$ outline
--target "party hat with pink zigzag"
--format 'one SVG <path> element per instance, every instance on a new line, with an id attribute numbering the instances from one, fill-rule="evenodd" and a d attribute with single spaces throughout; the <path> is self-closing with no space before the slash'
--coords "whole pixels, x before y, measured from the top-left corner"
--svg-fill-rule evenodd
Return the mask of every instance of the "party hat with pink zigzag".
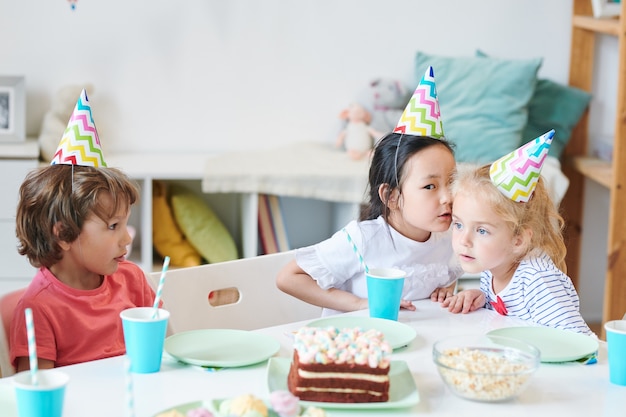
<path id="1" fill-rule="evenodd" d="M 85 89 L 83 89 L 74 109 L 62 138 L 51 162 L 51 165 L 59 164 L 88 166 L 95 167 L 106 167 L 99 138 Z"/>
<path id="2" fill-rule="evenodd" d="M 536 187 L 545 160 L 548 154 L 549 150 L 555 131 L 551 130 L 529 142 L 494 162 L 490 168 L 490 176 L 491 180 L 501 193 L 512 200 L 518 202 L 527 202 L 531 197 Z"/>
<path id="3" fill-rule="evenodd" d="M 428 136 L 436 138 L 442 138 L 444 134 L 439 105 L 437 95 L 433 68 L 430 65 L 423 76 L 399 120 L 394 132 L 417 136 Z"/>

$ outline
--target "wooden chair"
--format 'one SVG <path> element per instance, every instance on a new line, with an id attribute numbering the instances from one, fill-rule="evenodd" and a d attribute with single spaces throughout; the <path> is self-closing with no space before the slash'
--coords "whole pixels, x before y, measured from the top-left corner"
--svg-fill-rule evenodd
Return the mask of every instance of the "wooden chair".
<path id="1" fill-rule="evenodd" d="M 276 287 L 275 279 L 280 269 L 294 258 L 294 251 L 288 251 L 218 263 L 170 270 L 168 271 L 162 293 L 163 307 L 170 312 L 169 325 L 172 333 L 205 328 L 221 328 L 249 330 L 277 325 L 299 320 L 314 319 L 321 316 L 321 308 L 309 304 L 282 292 Z M 151 284 L 156 291 L 161 272 L 154 272 L 148 275 Z"/>
<path id="2" fill-rule="evenodd" d="M 23 288 L 5 294 L 0 297 L 0 375 L 3 377 L 7 377 L 15 374 L 15 370 L 10 362 L 9 345 L 10 323 L 16 308 L 17 304 L 27 288 Z"/>

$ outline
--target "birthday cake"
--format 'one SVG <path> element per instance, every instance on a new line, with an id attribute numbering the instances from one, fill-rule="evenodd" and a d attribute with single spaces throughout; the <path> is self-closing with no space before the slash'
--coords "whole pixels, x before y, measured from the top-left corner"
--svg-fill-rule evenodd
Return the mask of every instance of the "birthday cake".
<path id="1" fill-rule="evenodd" d="M 294 353 L 288 376 L 288 389 L 294 395 L 306 401 L 346 403 L 385 402 L 389 400 L 389 378 L 391 347 L 384 339 L 383 333 L 374 329 L 365 331 L 360 328 L 351 328 L 341 329 L 334 327 L 321 328 L 303 327 L 294 336 Z"/>

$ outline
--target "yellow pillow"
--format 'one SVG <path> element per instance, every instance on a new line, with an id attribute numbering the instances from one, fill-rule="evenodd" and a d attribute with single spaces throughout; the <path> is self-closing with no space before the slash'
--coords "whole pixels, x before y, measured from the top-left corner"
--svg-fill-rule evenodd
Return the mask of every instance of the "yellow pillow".
<path id="1" fill-rule="evenodd" d="M 201 256 L 185 238 L 175 221 L 170 207 L 167 201 L 166 190 L 166 185 L 162 182 L 153 180 L 152 216 L 153 244 L 156 250 L 162 257 L 169 256 L 171 265 L 183 267 L 196 266 L 202 263 Z"/>
<path id="2" fill-rule="evenodd" d="M 202 198 L 195 193 L 181 186 L 171 188 L 171 204 L 175 219 L 186 238 L 208 263 L 214 263 L 237 259 L 238 253 L 234 240 L 224 225 Z"/>

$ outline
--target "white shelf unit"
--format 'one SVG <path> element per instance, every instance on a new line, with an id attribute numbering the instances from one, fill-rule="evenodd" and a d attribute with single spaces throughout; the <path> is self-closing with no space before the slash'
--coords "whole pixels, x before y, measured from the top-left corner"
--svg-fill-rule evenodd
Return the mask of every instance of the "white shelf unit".
<path id="1" fill-rule="evenodd" d="M 108 166 L 121 169 L 141 186 L 141 201 L 133 210 L 130 223 L 138 229 L 130 259 L 139 264 L 147 273 L 161 269 L 161 260 L 154 255 L 152 239 L 152 180 L 158 180 L 183 185 L 202 196 L 211 207 L 230 232 L 238 247 L 241 257 L 251 257 L 260 254 L 258 235 L 258 193 L 250 192 L 217 192 L 207 193 L 202 191 L 202 180 L 205 174 L 205 167 L 216 154 L 198 153 L 194 154 L 106 154 Z M 351 219 L 357 216 L 358 204 L 327 201 L 315 199 L 280 196 L 291 247 L 299 247 L 315 243 L 328 237 Z"/>
<path id="2" fill-rule="evenodd" d="M 28 172 L 38 166 L 39 149 L 36 140 L 28 140 L 21 142 L 0 144 L 0 193 L 1 197 L 0 202 L 0 266 L 0 295 L 28 285 L 37 270 L 29 264 L 28 260 L 17 252 L 17 239 L 15 233 L 15 219 L 19 188 Z"/>

